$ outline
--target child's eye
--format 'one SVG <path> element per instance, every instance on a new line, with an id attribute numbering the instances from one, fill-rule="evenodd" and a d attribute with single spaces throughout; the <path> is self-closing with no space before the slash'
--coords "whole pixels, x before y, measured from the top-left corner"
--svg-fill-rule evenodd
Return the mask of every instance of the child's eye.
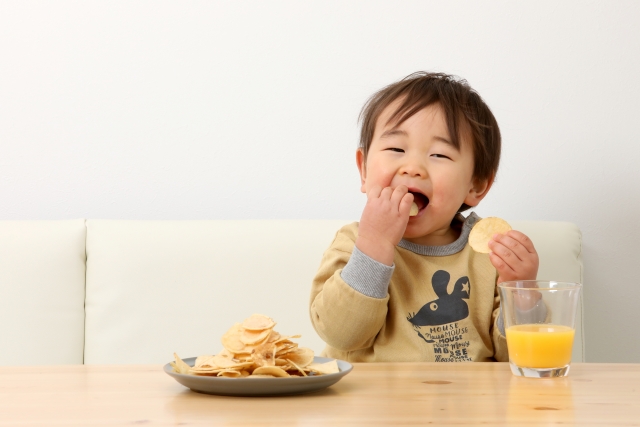
<path id="1" fill-rule="evenodd" d="M 388 151 L 392 151 L 402 153 L 404 153 L 404 150 L 399 148 L 391 147 L 392 148 L 387 148 Z"/>
<path id="2" fill-rule="evenodd" d="M 449 159 L 451 158 L 447 156 L 442 154 L 432 154 L 432 157 L 441 158 Z"/>

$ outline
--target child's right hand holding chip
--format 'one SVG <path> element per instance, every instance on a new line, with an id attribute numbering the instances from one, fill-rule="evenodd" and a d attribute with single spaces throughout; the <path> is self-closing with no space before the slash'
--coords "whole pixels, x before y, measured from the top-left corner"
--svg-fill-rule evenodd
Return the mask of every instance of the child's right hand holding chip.
<path id="1" fill-rule="evenodd" d="M 383 264 L 391 266 L 393 262 L 394 250 L 402 238 L 406 229 L 413 200 L 413 196 L 403 184 L 393 189 L 389 187 L 372 186 L 367 193 L 367 201 L 360 222 L 358 236 L 356 243 L 357 248 L 366 255 Z"/>

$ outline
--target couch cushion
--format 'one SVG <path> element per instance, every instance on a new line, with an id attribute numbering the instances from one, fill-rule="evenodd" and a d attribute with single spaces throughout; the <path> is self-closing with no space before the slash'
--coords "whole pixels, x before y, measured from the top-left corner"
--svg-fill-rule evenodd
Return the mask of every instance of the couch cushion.
<path id="1" fill-rule="evenodd" d="M 0 221 L 0 365 L 32 365 L 83 364 L 84 327 L 85 251 L 85 227 L 84 220 L 66 221 Z"/>
<path id="2" fill-rule="evenodd" d="M 85 363 L 165 363 L 172 359 L 173 351 L 184 357 L 215 353 L 223 349 L 219 339 L 229 327 L 254 313 L 261 313 L 273 317 L 278 323 L 275 329 L 284 334 L 302 333 L 298 342 L 319 352 L 325 347 L 311 325 L 308 309 L 310 286 L 324 251 L 345 221 L 127 221 L 87 220 L 87 258 L 86 339 Z"/>
<path id="3" fill-rule="evenodd" d="M 220 337 L 229 327 L 254 313 L 267 314 L 279 322 L 275 329 L 284 334 L 301 333 L 299 343 L 319 353 L 325 347 L 311 325 L 308 308 L 310 286 L 324 252 L 340 227 L 350 221 L 329 220 L 291 221 L 127 221 L 87 220 L 87 274 L 85 363 L 167 363 L 175 352 L 184 357 L 216 353 L 221 350 Z M 536 245 L 541 257 L 540 279 L 581 281 L 580 233 L 576 226 L 566 223 L 512 221 L 512 225 L 529 235 Z M 574 360 L 582 360 L 582 339 L 578 332 Z"/>

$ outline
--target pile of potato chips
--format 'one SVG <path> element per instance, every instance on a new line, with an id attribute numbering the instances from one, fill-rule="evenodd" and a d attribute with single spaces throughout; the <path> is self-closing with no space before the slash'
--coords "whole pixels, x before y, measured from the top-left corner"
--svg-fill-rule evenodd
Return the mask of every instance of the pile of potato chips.
<path id="1" fill-rule="evenodd" d="M 283 336 L 273 329 L 276 324 L 270 317 L 259 314 L 254 314 L 240 323 L 234 324 L 223 336 L 221 340 L 224 349 L 216 355 L 198 356 L 192 368 L 174 353 L 175 361 L 170 363 L 174 371 L 181 374 L 186 374 L 235 378 L 251 378 L 288 377 L 329 374 L 340 372 L 336 360 L 325 363 L 314 363 L 314 354 L 311 349 L 300 347 L 290 339 L 295 338 L 300 338 L 301 335 Z"/>

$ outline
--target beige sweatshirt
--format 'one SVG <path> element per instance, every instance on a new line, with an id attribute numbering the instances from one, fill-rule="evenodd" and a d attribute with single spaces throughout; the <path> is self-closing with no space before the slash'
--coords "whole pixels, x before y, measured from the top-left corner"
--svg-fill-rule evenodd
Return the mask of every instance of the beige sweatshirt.
<path id="1" fill-rule="evenodd" d="M 310 303 L 311 320 L 318 334 L 327 344 L 323 355 L 353 362 L 420 361 L 443 362 L 474 361 L 509 361 L 502 323 L 498 321 L 500 304 L 496 284 L 496 271 L 486 254 L 477 253 L 468 246 L 468 234 L 478 217 L 472 212 L 466 219 L 460 214 L 457 219 L 461 234 L 456 242 L 443 246 L 422 246 L 403 240 L 396 248 L 393 267 L 376 262 L 354 247 L 359 223 L 347 225 L 338 231 L 333 242 L 323 256 L 321 265 L 313 282 Z"/>

